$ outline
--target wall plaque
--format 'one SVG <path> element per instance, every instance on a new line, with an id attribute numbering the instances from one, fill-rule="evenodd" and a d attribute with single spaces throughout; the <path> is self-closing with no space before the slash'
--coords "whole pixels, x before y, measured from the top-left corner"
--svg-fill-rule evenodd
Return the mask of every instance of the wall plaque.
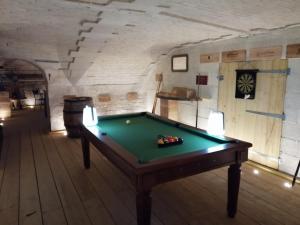
<path id="1" fill-rule="evenodd" d="M 244 48 L 243 50 L 239 50 L 231 51 L 222 52 L 222 62 L 231 62 L 246 61 L 246 51 Z"/>

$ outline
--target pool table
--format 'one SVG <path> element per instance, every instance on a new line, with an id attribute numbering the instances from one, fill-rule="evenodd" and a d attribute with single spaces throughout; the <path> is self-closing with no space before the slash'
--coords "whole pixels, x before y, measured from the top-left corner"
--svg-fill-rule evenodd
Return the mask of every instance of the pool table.
<path id="1" fill-rule="evenodd" d="M 138 225 L 150 225 L 151 213 L 151 189 L 156 185 L 166 182 L 182 178 L 229 165 L 228 176 L 227 213 L 229 217 L 234 217 L 237 210 L 237 206 L 240 177 L 240 169 L 241 163 L 247 161 L 248 157 L 248 148 L 252 146 L 250 143 L 226 137 L 209 135 L 206 131 L 199 129 L 146 112 L 137 113 L 99 117 L 97 126 L 81 126 L 81 139 L 83 154 L 83 159 L 85 168 L 90 168 L 90 154 L 89 143 L 91 142 L 108 160 L 122 171 L 129 179 L 135 188 L 136 192 L 136 199 L 137 221 Z M 165 147 L 159 147 L 157 143 L 157 136 L 160 134 L 180 137 L 184 140 L 182 144 Z"/>

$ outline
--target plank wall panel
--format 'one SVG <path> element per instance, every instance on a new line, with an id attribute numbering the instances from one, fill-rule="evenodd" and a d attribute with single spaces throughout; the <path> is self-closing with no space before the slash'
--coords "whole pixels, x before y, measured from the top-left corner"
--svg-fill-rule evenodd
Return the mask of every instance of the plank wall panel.
<path id="1" fill-rule="evenodd" d="M 168 100 L 168 117 L 169 119 L 177 121 L 178 119 L 178 101 L 172 100 Z"/>
<path id="2" fill-rule="evenodd" d="M 300 44 L 291 44 L 293 45 L 288 45 L 287 48 L 287 58 L 300 58 Z"/>
<path id="3" fill-rule="evenodd" d="M 232 62 L 236 62 L 245 61 L 246 59 L 246 50 L 244 49 L 240 49 L 242 50 L 238 50 L 222 52 L 222 62 L 225 63 Z"/>
<path id="4" fill-rule="evenodd" d="M 206 54 L 201 54 L 200 57 L 200 63 L 217 63 L 219 62 L 220 54 L 221 53 L 210 53 Z"/>
<path id="5" fill-rule="evenodd" d="M 168 118 L 172 120 L 178 121 L 178 102 L 175 100 L 160 99 L 160 116 Z"/>
<path id="6" fill-rule="evenodd" d="M 254 48 L 250 49 L 250 60 L 269 60 L 280 59 L 282 56 L 282 46 L 276 46 L 276 47 L 258 48 Z"/>
<path id="7" fill-rule="evenodd" d="M 168 118 L 168 100 L 164 99 L 161 98 L 160 101 L 160 116 L 167 118 Z"/>

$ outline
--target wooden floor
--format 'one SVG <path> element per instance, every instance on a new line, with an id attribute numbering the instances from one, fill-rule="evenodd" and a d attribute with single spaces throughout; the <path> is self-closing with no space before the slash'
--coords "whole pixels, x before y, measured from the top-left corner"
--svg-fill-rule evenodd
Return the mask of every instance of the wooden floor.
<path id="1" fill-rule="evenodd" d="M 60 133 L 47 134 L 42 112 L 34 111 L 14 113 L 14 117 L 4 122 L 4 141 L 1 155 L 0 168 L 0 225 L 101 225 L 136 225 L 135 198 L 134 189 L 126 178 L 97 151 L 92 150 L 92 164 L 90 170 L 84 170 L 82 163 L 80 141 L 66 138 Z M 152 225 L 271 225 L 293 225 L 300 224 L 300 188 L 298 184 L 292 189 L 283 188 L 284 179 L 263 171 L 258 176 L 253 174 L 253 167 L 247 163 L 242 169 L 242 178 L 239 199 L 239 210 L 235 219 L 227 218 L 226 214 L 227 172 L 226 168 L 216 170 L 161 185 L 155 188 L 152 193 L 153 201 Z"/>

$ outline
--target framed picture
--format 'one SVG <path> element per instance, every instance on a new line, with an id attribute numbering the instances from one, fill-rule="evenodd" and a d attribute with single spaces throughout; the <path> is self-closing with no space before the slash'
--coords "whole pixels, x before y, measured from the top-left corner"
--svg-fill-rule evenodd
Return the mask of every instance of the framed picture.
<path id="1" fill-rule="evenodd" d="M 171 68 L 173 72 L 187 72 L 188 70 L 188 56 L 187 54 L 183 54 L 181 55 L 176 55 L 172 56 L 171 62 L 172 66 Z"/>

